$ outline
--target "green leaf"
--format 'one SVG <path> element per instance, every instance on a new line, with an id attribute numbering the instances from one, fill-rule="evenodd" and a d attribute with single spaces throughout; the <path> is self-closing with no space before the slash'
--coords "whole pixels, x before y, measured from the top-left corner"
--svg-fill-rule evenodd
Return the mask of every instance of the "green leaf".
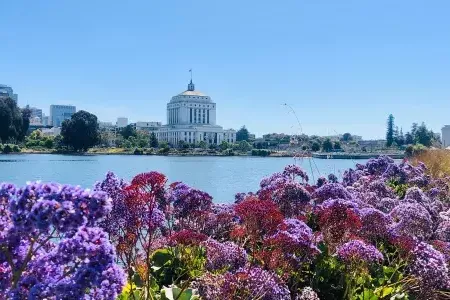
<path id="1" fill-rule="evenodd" d="M 161 300 L 176 300 L 174 299 L 181 300 L 191 300 L 193 296 L 193 290 L 191 289 L 185 289 L 183 292 L 180 288 L 176 287 L 164 287 L 161 291 Z"/>
<path id="2" fill-rule="evenodd" d="M 153 265 L 157 267 L 161 267 L 171 260 L 172 256 L 167 249 L 161 249 L 157 250 L 153 253 L 152 258 Z"/>
<path id="3" fill-rule="evenodd" d="M 386 297 L 386 296 L 391 294 L 394 289 L 391 287 L 384 287 L 382 291 L 382 295 L 380 296 L 385 297 Z"/>
<path id="4" fill-rule="evenodd" d="M 361 299 L 368 300 L 378 300 L 378 298 L 374 293 L 372 290 L 364 290 L 363 294 L 363 298 Z"/>

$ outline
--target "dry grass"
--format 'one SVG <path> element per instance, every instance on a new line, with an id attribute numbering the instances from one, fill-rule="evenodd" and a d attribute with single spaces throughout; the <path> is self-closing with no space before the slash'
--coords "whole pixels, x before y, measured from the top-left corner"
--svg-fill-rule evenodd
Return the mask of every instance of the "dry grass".
<path id="1" fill-rule="evenodd" d="M 443 177 L 450 176 L 450 150 L 439 150 L 428 150 L 421 153 L 415 156 L 412 160 L 413 164 L 417 164 L 418 162 L 422 162 L 426 165 L 428 169 L 428 173 L 434 177 Z"/>

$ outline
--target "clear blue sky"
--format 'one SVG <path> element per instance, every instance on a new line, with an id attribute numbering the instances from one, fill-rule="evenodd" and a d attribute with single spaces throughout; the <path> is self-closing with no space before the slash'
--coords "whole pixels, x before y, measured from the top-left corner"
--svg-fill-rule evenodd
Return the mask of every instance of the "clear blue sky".
<path id="1" fill-rule="evenodd" d="M 119 116 L 125 116 L 134 121 L 165 121 L 166 104 L 172 96 L 186 89 L 189 77 L 188 69 L 193 68 L 196 88 L 210 95 L 218 104 L 217 120 L 221 126 L 237 128 L 244 124 L 257 135 L 269 132 L 299 132 L 295 117 L 282 103 L 289 103 L 299 116 L 304 133 L 324 135 L 349 131 L 367 138 L 384 138 L 386 120 L 389 113 L 394 113 L 397 125 L 405 130 L 415 121 L 425 121 L 435 132 L 450 121 L 450 1 L 380 0 L 373 1 L 315 0 L 252 1 L 248 0 L 154 1 L 145 0 L 122 1 L 88 0 L 68 1 L 5 0 L 0 4 L 0 83 L 11 85 L 19 95 L 19 103 L 40 107 L 47 113 L 50 104 L 71 104 L 96 114 L 100 120 L 113 121 Z"/>

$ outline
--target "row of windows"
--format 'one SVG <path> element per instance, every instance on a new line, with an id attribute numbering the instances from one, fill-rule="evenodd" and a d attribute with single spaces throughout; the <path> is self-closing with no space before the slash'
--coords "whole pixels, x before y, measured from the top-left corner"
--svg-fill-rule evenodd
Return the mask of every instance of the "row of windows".
<path id="1" fill-rule="evenodd" d="M 181 107 L 181 105 L 168 105 L 168 109 L 174 108 Z M 210 108 L 210 105 L 202 105 L 198 104 L 198 107 L 209 108 Z M 197 107 L 197 104 L 191 105 L 193 104 L 187 105 L 190 107 Z M 211 108 L 214 108 L 214 105 L 211 105 Z M 186 104 L 182 105 L 185 106 L 186 106 Z"/>

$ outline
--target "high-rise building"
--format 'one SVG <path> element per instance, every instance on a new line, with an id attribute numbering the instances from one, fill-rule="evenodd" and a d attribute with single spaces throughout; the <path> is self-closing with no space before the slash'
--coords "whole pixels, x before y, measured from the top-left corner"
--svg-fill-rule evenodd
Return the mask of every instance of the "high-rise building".
<path id="1" fill-rule="evenodd" d="M 127 126 L 128 124 L 128 118 L 122 117 L 118 117 L 120 118 L 117 118 L 116 126 L 119 128 L 122 128 Z"/>
<path id="2" fill-rule="evenodd" d="M 50 122 L 53 127 L 61 127 L 63 121 L 66 120 L 70 119 L 72 115 L 76 112 L 76 107 L 71 105 L 51 105 L 50 108 Z"/>
<path id="3" fill-rule="evenodd" d="M 18 95 L 14 93 L 12 88 L 6 85 L 0 84 L 0 98 L 10 97 L 12 99 L 16 102 L 16 105 L 18 102 Z"/>
<path id="4" fill-rule="evenodd" d="M 450 147 L 450 125 L 445 125 L 442 129 L 442 142 L 443 148 L 445 148 Z"/>

